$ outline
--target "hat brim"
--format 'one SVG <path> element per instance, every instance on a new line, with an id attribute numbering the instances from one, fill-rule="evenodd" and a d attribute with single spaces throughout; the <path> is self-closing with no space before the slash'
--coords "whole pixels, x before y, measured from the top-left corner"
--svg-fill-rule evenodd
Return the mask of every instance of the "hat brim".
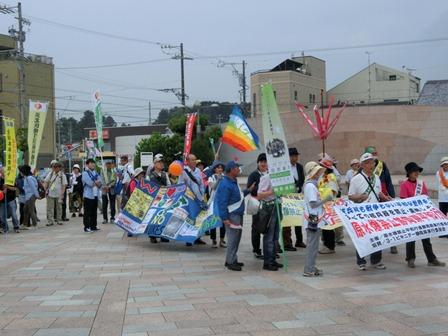
<path id="1" fill-rule="evenodd" d="M 319 166 L 315 166 L 306 176 L 306 179 L 310 179 L 316 175 L 319 171 L 323 170 L 327 169 L 326 168 L 320 165 L 317 165 Z"/>
<path id="2" fill-rule="evenodd" d="M 440 165 L 441 166 L 446 165 L 444 164 L 448 164 L 448 160 L 444 161 L 442 161 Z"/>

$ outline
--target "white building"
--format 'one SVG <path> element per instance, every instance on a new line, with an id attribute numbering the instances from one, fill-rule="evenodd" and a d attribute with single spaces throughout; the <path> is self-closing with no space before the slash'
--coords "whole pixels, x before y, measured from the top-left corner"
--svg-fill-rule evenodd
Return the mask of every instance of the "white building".
<path id="1" fill-rule="evenodd" d="M 327 92 L 327 97 L 334 96 L 336 102 L 343 102 L 359 104 L 406 103 L 412 104 L 419 98 L 420 84 L 420 78 L 414 76 L 408 72 L 394 69 L 379 64 L 373 63 L 334 87 Z"/>

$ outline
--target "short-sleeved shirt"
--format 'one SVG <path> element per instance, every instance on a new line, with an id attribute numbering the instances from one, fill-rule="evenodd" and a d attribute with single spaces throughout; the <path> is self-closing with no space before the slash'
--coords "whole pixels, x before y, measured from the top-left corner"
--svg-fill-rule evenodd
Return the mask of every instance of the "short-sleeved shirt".
<path id="1" fill-rule="evenodd" d="M 65 175 L 61 170 L 57 174 L 53 171 L 49 172 L 44 180 L 46 184 L 48 189 L 48 196 L 54 198 L 58 198 L 62 196 L 62 191 L 63 187 L 67 186 L 67 179 Z"/>
<path id="2" fill-rule="evenodd" d="M 269 175 L 267 174 L 261 177 L 258 187 L 258 193 L 265 192 L 269 191 L 273 189 L 271 180 Z M 262 200 L 266 201 L 270 201 L 275 200 L 275 195 L 272 195 Z"/>
<path id="3" fill-rule="evenodd" d="M 381 191 L 381 183 L 379 178 L 376 174 L 372 174 L 370 182 L 374 189 L 374 191 L 370 188 L 369 183 L 365 180 L 369 178 L 362 172 L 352 178 L 349 189 L 348 195 L 363 194 L 368 194 L 368 198 L 362 203 L 377 203 L 378 201 L 379 195 Z"/>
<path id="4" fill-rule="evenodd" d="M 349 183 L 350 183 L 352 178 L 356 175 L 357 171 L 353 170 L 354 169 L 349 169 L 346 174 L 345 179 L 346 177 L 346 182 Z"/>
<path id="5" fill-rule="evenodd" d="M 316 183 L 312 181 L 310 181 L 305 183 L 304 188 L 304 212 L 308 215 L 316 215 L 320 217 L 322 216 L 323 212 L 323 207 L 324 206 L 320 205 L 318 207 L 314 208 L 311 207 L 311 202 L 321 202 L 320 194 Z M 305 218 L 305 223 L 304 223 L 307 228 L 308 223 L 306 219 Z"/>
<path id="6" fill-rule="evenodd" d="M 439 203 L 448 203 L 448 188 L 443 185 L 441 179 L 440 180 L 439 170 L 436 174 L 436 181 L 438 188 L 438 199 Z M 448 172 L 444 172 L 446 180 L 447 178 L 448 180 Z"/>
<path id="7" fill-rule="evenodd" d="M 400 184 L 400 198 L 407 198 L 417 196 L 419 195 L 416 195 L 417 181 L 413 181 L 415 182 L 408 180 L 404 181 Z M 426 185 L 423 181 L 418 181 L 418 183 L 421 183 L 421 190 L 419 194 L 420 195 L 428 195 L 428 191 Z"/>

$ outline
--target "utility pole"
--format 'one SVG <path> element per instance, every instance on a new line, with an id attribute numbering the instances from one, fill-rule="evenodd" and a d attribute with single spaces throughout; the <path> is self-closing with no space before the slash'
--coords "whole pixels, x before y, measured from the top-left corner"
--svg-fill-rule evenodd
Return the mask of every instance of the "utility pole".
<path id="1" fill-rule="evenodd" d="M 371 102 L 371 72 L 370 55 L 371 54 L 370 52 L 366 52 L 366 53 L 368 57 L 368 102 L 369 106 Z"/>
<path id="2" fill-rule="evenodd" d="M 239 90 L 240 96 L 240 100 L 245 106 L 247 101 L 246 96 L 247 89 L 246 80 L 246 66 L 247 64 L 244 59 L 241 63 L 227 62 L 225 62 L 220 60 L 217 65 L 217 67 L 222 68 L 229 66 L 232 68 L 232 72 L 234 76 L 238 78 L 240 88 L 242 88 Z M 238 68 L 239 67 L 240 67 L 240 65 L 242 69 L 241 73 Z"/>
<path id="3" fill-rule="evenodd" d="M 152 125 L 152 121 L 151 108 L 151 102 L 149 99 L 148 104 L 149 116 L 149 120 L 148 125 L 150 126 Z"/>
<path id="4" fill-rule="evenodd" d="M 246 83 L 246 64 L 245 60 L 243 60 L 242 65 L 242 88 L 243 102 L 245 106 L 246 104 L 246 88 L 247 90 Z"/>
<path id="5" fill-rule="evenodd" d="M 168 55 L 172 56 L 172 59 L 180 59 L 181 69 L 181 86 L 180 90 L 176 88 L 158 90 L 164 92 L 173 92 L 180 100 L 185 114 L 186 100 L 188 96 L 185 92 L 185 85 L 184 62 L 186 60 L 193 60 L 193 58 L 184 56 L 184 51 L 183 42 L 178 46 L 174 45 L 161 45 L 162 52 Z M 179 49 L 179 54 L 172 55 L 165 51 L 165 49 Z"/>
<path id="6" fill-rule="evenodd" d="M 17 66 L 19 74 L 19 86 L 18 103 L 20 114 L 20 127 L 22 128 L 26 127 L 25 118 L 25 108 L 26 110 L 25 98 L 26 94 L 25 79 L 24 58 L 25 60 L 24 45 L 26 35 L 23 29 L 25 25 L 31 25 L 30 21 L 22 16 L 22 9 L 21 2 L 18 2 L 17 6 L 9 6 L 0 4 L 0 13 L 7 14 L 13 14 L 17 9 L 18 31 L 13 27 L 10 28 L 9 31 L 10 36 L 14 38 L 18 43 L 19 50 L 18 48 Z"/>

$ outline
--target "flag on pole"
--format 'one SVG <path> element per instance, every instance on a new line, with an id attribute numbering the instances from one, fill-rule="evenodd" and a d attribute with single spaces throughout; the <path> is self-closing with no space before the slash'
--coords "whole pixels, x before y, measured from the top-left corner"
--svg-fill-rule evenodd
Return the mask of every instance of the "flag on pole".
<path id="1" fill-rule="evenodd" d="M 193 131 L 194 127 L 196 118 L 197 117 L 197 113 L 189 113 L 191 114 L 187 114 L 186 125 L 184 143 L 184 151 L 183 156 L 185 161 L 191 150 Z"/>
<path id="2" fill-rule="evenodd" d="M 38 155 L 46 118 L 48 106 L 48 102 L 42 102 L 29 100 L 29 105 L 28 128 L 28 138 L 27 136 L 29 155 L 29 164 L 33 171 L 36 167 Z"/>
<path id="3" fill-rule="evenodd" d="M 14 119 L 10 118 L 3 118 L 4 123 L 5 137 L 5 159 L 6 163 L 5 178 L 5 184 L 10 186 L 14 186 L 17 174 L 17 145 L 16 140 L 14 123 Z"/>
<path id="4" fill-rule="evenodd" d="M 104 145 L 102 128 L 103 128 L 101 96 L 99 90 L 95 91 L 93 95 L 94 105 L 94 113 L 96 128 L 97 134 L 98 148 L 101 149 Z"/>
<path id="5" fill-rule="evenodd" d="M 258 135 L 254 132 L 245 119 L 239 107 L 235 105 L 233 109 L 232 113 L 225 129 L 223 133 L 222 142 L 227 144 L 243 152 L 253 151 L 259 148 L 259 140 Z"/>

